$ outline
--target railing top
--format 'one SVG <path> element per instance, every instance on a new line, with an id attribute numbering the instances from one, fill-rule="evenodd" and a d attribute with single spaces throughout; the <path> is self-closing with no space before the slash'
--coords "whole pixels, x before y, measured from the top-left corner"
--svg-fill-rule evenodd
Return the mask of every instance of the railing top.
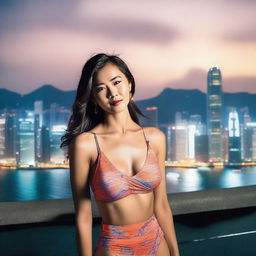
<path id="1" fill-rule="evenodd" d="M 252 186 L 247 186 L 231 188 L 227 188 L 211 189 L 199 191 L 168 194 L 168 199 L 174 216 L 175 215 L 190 214 L 194 213 L 233 209 L 249 207 L 256 207 L 256 185 L 250 185 Z M 33 223 L 66 221 L 74 219 L 74 207 L 72 199 L 55 199 L 53 200 L 38 200 L 28 201 L 6 202 L 0 202 L 0 226 L 8 225 Z M 94 200 L 92 200 L 93 217 L 100 217 L 96 204 Z"/>

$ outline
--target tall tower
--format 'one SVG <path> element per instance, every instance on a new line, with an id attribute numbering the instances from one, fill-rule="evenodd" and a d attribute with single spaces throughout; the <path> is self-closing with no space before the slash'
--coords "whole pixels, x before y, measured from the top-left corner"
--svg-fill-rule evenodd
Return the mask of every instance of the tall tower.
<path id="1" fill-rule="evenodd" d="M 26 165 L 31 166 L 35 166 L 35 146 L 34 125 L 34 119 L 32 118 L 20 118 L 19 121 L 19 128 L 18 126 L 19 134 L 19 153 L 18 164 L 19 166 Z"/>
<path id="2" fill-rule="evenodd" d="M 9 113 L 6 113 L 6 117 L 5 126 L 6 124 L 5 140 L 6 158 L 12 158 L 16 159 L 16 158 L 18 154 L 18 134 L 17 130 L 18 126 L 18 115 L 16 111 L 17 110 L 13 110 Z"/>
<path id="3" fill-rule="evenodd" d="M 5 139 L 6 119 L 4 115 L 3 115 L 1 116 L 0 117 L 0 158 L 4 158 L 6 155 L 5 140 Z"/>
<path id="4" fill-rule="evenodd" d="M 185 161 L 189 159 L 189 145 L 188 126 L 188 122 L 187 120 L 182 118 L 182 114 L 180 112 L 176 112 L 175 115 L 175 157 L 175 161 Z"/>
<path id="5" fill-rule="evenodd" d="M 241 162 L 241 150 L 240 133 L 240 129 L 238 113 L 234 107 L 229 113 L 228 125 L 229 133 L 229 162 L 232 163 L 237 163 Z"/>
<path id="6" fill-rule="evenodd" d="M 65 162 L 65 152 L 60 147 L 61 138 L 64 134 L 67 127 L 64 125 L 54 125 L 50 131 L 50 162 L 53 164 L 61 164 Z"/>
<path id="7" fill-rule="evenodd" d="M 37 113 L 39 120 L 39 127 L 42 127 L 43 123 L 43 101 L 38 100 L 34 102 L 34 112 L 35 116 Z"/>
<path id="8" fill-rule="evenodd" d="M 208 73 L 207 84 L 207 131 L 208 135 L 209 157 L 209 162 L 223 162 L 223 143 L 222 139 L 223 119 L 223 104 L 222 87 L 222 83 L 221 70 L 216 67 L 211 67 Z"/>

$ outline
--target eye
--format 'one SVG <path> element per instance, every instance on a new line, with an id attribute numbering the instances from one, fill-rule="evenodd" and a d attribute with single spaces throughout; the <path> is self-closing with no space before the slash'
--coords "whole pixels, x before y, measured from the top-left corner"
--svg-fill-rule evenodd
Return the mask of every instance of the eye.
<path id="1" fill-rule="evenodd" d="M 122 82 L 118 80 L 114 82 L 114 85 L 116 85 Z"/>
<path id="2" fill-rule="evenodd" d="M 105 89 L 102 87 L 97 87 L 96 90 L 97 93 L 101 91 L 101 89 Z"/>

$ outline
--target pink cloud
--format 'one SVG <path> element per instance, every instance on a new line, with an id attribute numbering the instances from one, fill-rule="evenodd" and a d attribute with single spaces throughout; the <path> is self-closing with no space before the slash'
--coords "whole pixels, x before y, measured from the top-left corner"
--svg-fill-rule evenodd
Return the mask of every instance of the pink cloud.
<path id="1" fill-rule="evenodd" d="M 164 85 L 163 88 L 166 87 L 174 88 L 179 89 L 198 89 L 204 92 L 208 91 L 207 90 L 207 71 L 200 69 L 193 68 L 195 69 L 190 69 L 185 76 L 181 79 L 173 81 L 168 82 L 170 83 Z M 252 76 L 248 77 L 244 76 L 239 76 L 225 77 L 222 73 L 222 90 L 225 92 L 245 92 L 256 93 L 256 76 Z"/>
<path id="2" fill-rule="evenodd" d="M 256 43 L 256 31 L 255 26 L 249 29 L 247 28 L 243 30 L 227 33 L 223 38 L 224 41 L 228 41 L 242 43 Z"/>

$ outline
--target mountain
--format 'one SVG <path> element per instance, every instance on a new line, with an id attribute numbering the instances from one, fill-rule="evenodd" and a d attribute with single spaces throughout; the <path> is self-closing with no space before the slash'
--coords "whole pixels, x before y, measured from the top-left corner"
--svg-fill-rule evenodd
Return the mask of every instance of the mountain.
<path id="1" fill-rule="evenodd" d="M 16 93 L 10 91 L 5 89 L 0 88 L 0 109 L 7 107 L 8 108 L 24 107 L 26 109 L 33 109 L 33 105 L 34 101 L 38 100 L 42 100 L 44 109 L 48 109 L 50 106 L 50 104 L 54 102 L 60 105 L 65 107 L 70 108 L 72 104 L 75 97 L 75 91 L 63 91 L 58 89 L 51 85 L 43 85 L 43 86 L 30 93 L 23 95 Z"/>
<path id="2" fill-rule="evenodd" d="M 181 89 L 177 89 L 165 88 L 159 95 L 153 98 L 136 102 L 139 108 L 143 109 L 147 107 L 153 106 L 157 106 L 160 113 L 158 117 L 160 123 L 173 123 L 175 116 L 175 112 L 189 112 L 189 114 L 198 114 L 202 115 L 203 120 L 206 119 L 206 95 L 199 90 L 195 89 L 191 90 Z"/>
<path id="3" fill-rule="evenodd" d="M 159 111 L 158 120 L 159 118 L 159 123 L 174 123 L 175 117 L 175 112 L 185 112 L 189 115 L 197 114 L 201 115 L 203 123 L 206 123 L 206 94 L 197 89 L 188 90 L 184 89 L 177 89 L 165 88 L 158 96 L 148 99 L 136 102 L 140 109 L 144 109 L 151 106 L 157 106 Z M 233 93 L 229 93 L 223 92 L 224 112 L 226 109 L 226 107 L 236 107 L 238 110 L 245 107 L 248 107 L 249 113 L 253 120 L 256 120 L 256 94 L 252 94 L 245 92 Z"/>
<path id="4" fill-rule="evenodd" d="M 30 93 L 23 96 L 22 98 L 23 106 L 28 109 L 32 109 L 33 107 L 33 102 L 36 100 L 42 100 L 44 103 L 44 108 L 48 109 L 51 103 L 55 102 L 56 103 L 60 105 L 65 107 L 70 108 L 73 102 L 75 95 L 75 91 L 63 91 L 58 89 L 51 85 L 45 85 L 41 87 Z"/>
<path id="5" fill-rule="evenodd" d="M 152 106 L 157 106 L 159 111 L 158 119 L 160 123 L 174 123 L 175 112 L 185 112 L 189 115 L 198 114 L 202 116 L 202 121 L 206 123 L 206 94 L 197 89 L 188 90 L 184 89 L 179 89 L 165 88 L 160 94 L 152 98 L 136 101 L 137 106 L 141 109 Z M 0 109 L 7 108 L 12 108 L 23 107 L 32 110 L 33 108 L 33 102 L 36 100 L 42 100 L 44 103 L 44 109 L 48 109 L 51 103 L 56 103 L 66 108 L 71 109 L 76 92 L 75 90 L 71 91 L 63 91 L 58 89 L 51 85 L 45 85 L 28 94 L 23 95 L 4 89 L 0 89 Z M 255 121 L 256 117 L 256 94 L 252 94 L 245 92 L 240 92 L 238 93 L 223 93 L 224 103 L 224 107 L 230 106 L 238 108 L 248 107 L 251 116 Z"/>
<path id="6" fill-rule="evenodd" d="M 0 88 L 0 109 L 7 108 L 14 108 L 19 106 L 21 95 L 15 92 L 10 91 L 6 89 Z"/>

